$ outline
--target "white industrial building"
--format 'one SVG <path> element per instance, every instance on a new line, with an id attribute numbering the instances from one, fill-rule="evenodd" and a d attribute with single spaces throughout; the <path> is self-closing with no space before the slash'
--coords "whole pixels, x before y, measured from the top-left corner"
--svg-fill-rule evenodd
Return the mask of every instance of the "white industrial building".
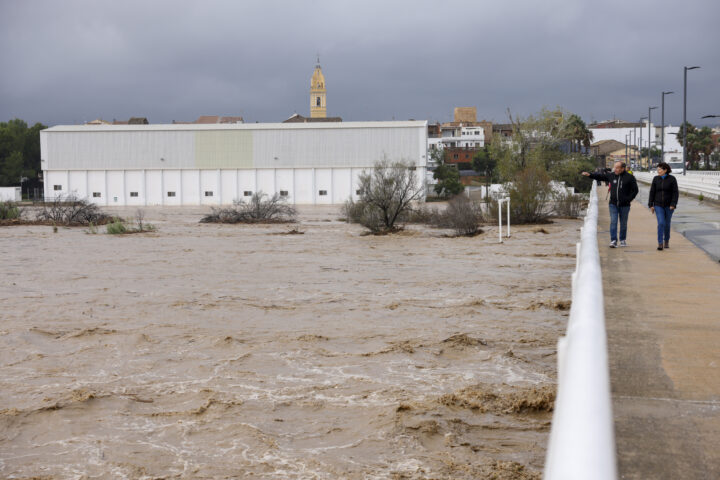
<path id="1" fill-rule="evenodd" d="M 427 151 L 427 121 L 394 122 L 357 122 L 282 124 L 230 124 L 108 125 L 56 126 L 40 132 L 42 165 L 46 198 L 72 194 L 102 205 L 207 205 L 228 204 L 261 191 L 271 195 L 277 192 L 292 204 L 337 204 L 357 195 L 359 174 L 384 158 L 415 165 L 419 184 L 424 183 Z"/>

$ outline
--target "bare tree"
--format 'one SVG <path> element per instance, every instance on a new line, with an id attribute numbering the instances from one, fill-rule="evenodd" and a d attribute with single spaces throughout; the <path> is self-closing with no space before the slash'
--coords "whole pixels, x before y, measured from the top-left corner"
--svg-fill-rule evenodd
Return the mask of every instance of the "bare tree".
<path id="1" fill-rule="evenodd" d="M 143 230 L 144 225 L 145 211 L 141 209 L 136 210 L 135 219 L 137 225 L 137 229 L 142 232 Z"/>
<path id="2" fill-rule="evenodd" d="M 362 172 L 359 177 L 359 194 L 360 198 L 358 202 L 349 201 L 345 208 L 346 212 L 354 212 L 354 216 L 357 221 L 374 233 L 388 233 L 398 230 L 397 224 L 411 209 L 411 204 L 422 196 L 423 188 L 418 181 L 414 166 L 401 162 L 390 163 L 387 158 L 375 164 L 372 170 Z"/>

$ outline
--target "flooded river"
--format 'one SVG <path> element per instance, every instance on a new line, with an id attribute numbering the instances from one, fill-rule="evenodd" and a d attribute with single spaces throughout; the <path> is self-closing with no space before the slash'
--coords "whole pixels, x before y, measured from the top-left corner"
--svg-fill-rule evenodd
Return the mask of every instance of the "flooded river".
<path id="1" fill-rule="evenodd" d="M 538 478 L 543 463 L 555 386 L 556 340 L 565 327 L 579 221 L 564 220 L 542 227 L 517 227 L 505 244 L 498 244 L 496 227 L 475 238 L 445 238 L 442 231 L 413 227 L 393 237 L 361 236 L 361 228 L 337 221 L 337 209 L 316 207 L 302 210 L 301 235 L 285 235 L 290 226 L 199 225 L 199 210 L 147 209 L 147 219 L 158 226 L 158 233 L 120 236 L 87 233 L 83 228 L 0 227 L 0 478 L 250 478 L 311 479 Z"/>

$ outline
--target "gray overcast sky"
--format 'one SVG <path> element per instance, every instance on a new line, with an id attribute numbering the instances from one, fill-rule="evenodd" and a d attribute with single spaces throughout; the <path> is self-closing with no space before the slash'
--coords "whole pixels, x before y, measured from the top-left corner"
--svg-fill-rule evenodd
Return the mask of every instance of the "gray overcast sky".
<path id="1" fill-rule="evenodd" d="M 432 121 L 451 121 L 453 106 L 477 106 L 479 119 L 506 122 L 506 108 L 523 115 L 559 105 L 582 116 L 588 122 L 616 117 L 634 121 L 647 112 L 648 105 L 659 105 L 661 90 L 674 90 L 677 94 L 666 97 L 666 122 L 678 125 L 682 118 L 682 65 L 702 65 L 689 73 L 688 120 L 698 124 L 702 114 L 720 114 L 720 0 L 616 0 L 374 1 L 198 1 L 130 0 L 62 1 L 0 0 L 0 121 L 17 118 L 49 125 L 79 123 L 100 117 L 109 120 L 146 115 L 152 124 L 193 119 L 202 114 L 242 115 L 247 122 L 280 122 L 295 112 L 309 116 L 309 82 L 318 52 L 328 85 L 328 114 L 348 120 L 424 119 Z"/>

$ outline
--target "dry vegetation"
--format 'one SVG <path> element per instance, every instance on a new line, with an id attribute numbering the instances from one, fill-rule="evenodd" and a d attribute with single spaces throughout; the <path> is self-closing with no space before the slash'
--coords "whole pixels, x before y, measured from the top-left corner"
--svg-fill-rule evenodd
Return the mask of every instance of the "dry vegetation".
<path id="1" fill-rule="evenodd" d="M 240 200 L 236 200 L 231 207 L 218 208 L 214 207 L 211 209 L 211 213 L 203 217 L 200 221 L 202 223 L 228 223 L 232 224 L 243 223 L 291 223 L 296 221 L 297 211 L 293 206 L 287 204 L 279 194 L 275 194 L 271 197 L 261 192 L 256 192 L 248 202 Z"/>

